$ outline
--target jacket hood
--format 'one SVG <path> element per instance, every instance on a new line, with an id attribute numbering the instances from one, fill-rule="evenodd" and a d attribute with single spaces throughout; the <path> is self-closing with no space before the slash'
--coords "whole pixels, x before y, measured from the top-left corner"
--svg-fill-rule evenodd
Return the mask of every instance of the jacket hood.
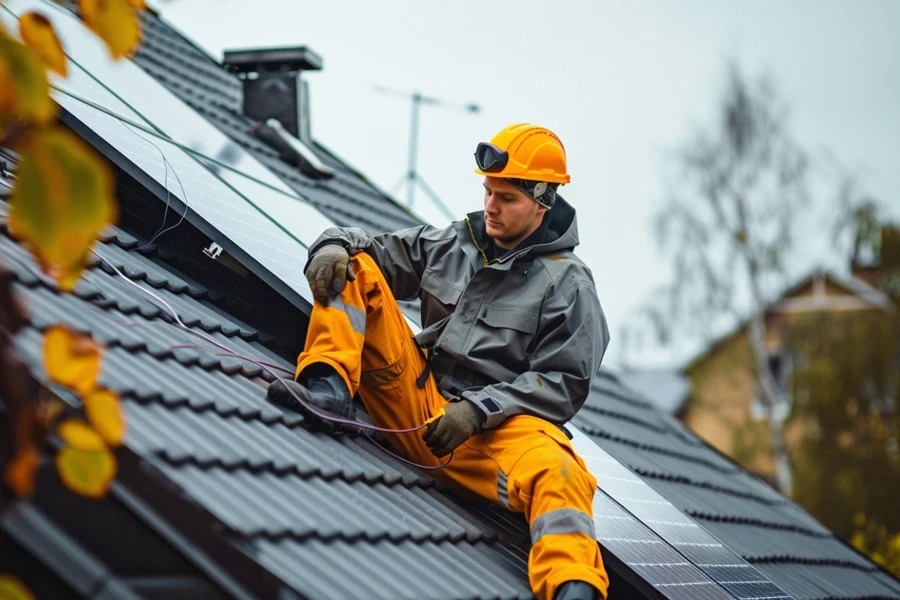
<path id="1" fill-rule="evenodd" d="M 558 196 L 552 208 L 545 213 L 545 218 L 549 218 L 549 227 L 550 234 L 546 242 L 536 244 L 530 248 L 529 255 L 541 255 L 568 249 L 572 249 L 579 244 L 576 211 L 564 198 Z M 468 228 L 471 227 L 471 234 L 477 240 L 488 240 L 484 218 L 484 211 L 475 211 L 467 215 L 468 227 L 465 221 L 460 221 L 466 237 L 470 239 Z"/>

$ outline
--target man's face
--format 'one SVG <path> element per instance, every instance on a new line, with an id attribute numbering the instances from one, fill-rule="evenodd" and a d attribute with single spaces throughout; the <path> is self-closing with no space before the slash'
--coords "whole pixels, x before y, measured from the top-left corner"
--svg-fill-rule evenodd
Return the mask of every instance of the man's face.
<path id="1" fill-rule="evenodd" d="M 540 227 L 543 216 L 547 209 L 540 205 L 519 189 L 501 178 L 485 177 L 484 184 L 484 216 L 487 233 L 501 249 L 512 249 Z"/>

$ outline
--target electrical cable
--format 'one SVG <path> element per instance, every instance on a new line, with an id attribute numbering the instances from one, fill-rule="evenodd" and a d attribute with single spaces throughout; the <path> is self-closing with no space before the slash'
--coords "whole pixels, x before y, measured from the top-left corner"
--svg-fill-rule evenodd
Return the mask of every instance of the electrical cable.
<path id="1" fill-rule="evenodd" d="M 420 464 L 398 455 L 384 447 L 370 436 L 368 431 L 393 434 L 412 433 L 423 429 L 428 426 L 427 422 L 413 428 L 397 429 L 385 428 L 355 420 L 336 417 L 322 413 L 316 406 L 305 401 L 289 387 L 285 386 L 295 400 L 320 419 L 331 422 L 357 428 L 369 439 L 384 451 L 393 457 L 407 464 L 426 470 L 436 470 L 444 467 L 450 463 L 454 455 L 452 450 L 445 462 L 435 466 Z M 271 369 L 269 364 L 241 354 L 222 344 L 203 332 L 197 331 L 186 326 L 171 305 L 158 295 L 134 282 L 117 267 L 104 257 L 92 249 L 91 252 L 104 262 L 129 284 L 136 288 L 142 293 L 156 300 L 169 312 L 178 327 L 191 334 L 204 340 L 225 351 L 228 356 L 247 361 L 261 368 L 277 380 L 284 380 Z M 171 348 L 188 347 L 195 347 L 211 353 L 209 349 L 199 344 L 194 345 L 176 345 Z M 276 365 L 272 366 L 286 372 L 286 370 Z"/>
<path id="2" fill-rule="evenodd" d="M 189 209 L 186 192 L 177 171 L 169 162 L 165 155 L 159 146 L 136 131 L 130 128 L 129 124 L 124 120 L 120 120 L 121 125 L 154 147 L 159 153 L 163 161 L 165 170 L 164 177 L 164 186 L 166 190 L 166 204 L 162 221 L 160 227 L 154 235 L 144 244 L 135 250 L 139 252 L 151 245 L 163 234 L 176 228 L 183 222 Z M 171 168 L 181 189 L 184 206 L 184 210 L 179 219 L 174 225 L 164 229 L 170 206 L 171 194 L 168 185 L 169 168 Z"/>

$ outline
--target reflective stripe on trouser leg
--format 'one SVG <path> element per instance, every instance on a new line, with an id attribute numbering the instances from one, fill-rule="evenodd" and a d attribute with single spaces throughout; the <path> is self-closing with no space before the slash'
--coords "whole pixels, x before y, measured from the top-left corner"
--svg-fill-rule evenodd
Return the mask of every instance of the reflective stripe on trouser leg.
<path id="1" fill-rule="evenodd" d="M 551 600 L 557 587 L 566 581 L 578 580 L 587 582 L 605 596 L 608 580 L 594 531 L 592 515 L 592 502 L 597 482 L 573 450 L 569 441 L 562 432 L 546 422 L 526 417 L 519 426 L 517 421 L 510 434 L 518 433 L 514 446 L 528 449 L 520 453 L 511 453 L 512 465 L 507 471 L 510 509 L 523 511 L 531 527 L 533 541 L 529 556 L 529 578 L 534 594 L 541 600 Z M 523 430 L 529 427 L 542 428 L 539 437 Z"/>
<path id="2" fill-rule="evenodd" d="M 298 371 L 315 362 L 327 363 L 346 375 L 351 393 L 358 393 L 374 424 L 389 429 L 412 429 L 420 426 L 448 403 L 440 394 L 431 376 L 423 389 L 417 386 L 416 379 L 424 368 L 424 358 L 382 272 L 371 256 L 361 253 L 350 258 L 356 278 L 347 282 L 339 297 L 332 300 L 327 307 L 316 301 L 311 316 L 305 349 L 298 359 Z M 384 433 L 385 438 L 406 458 L 425 465 L 438 465 L 441 461 L 432 455 L 422 439 L 422 429 L 402 434 Z M 493 494 L 495 465 L 488 465 L 480 478 L 490 481 Z"/>
<path id="3" fill-rule="evenodd" d="M 347 316 L 350 322 L 352 329 L 357 333 L 361 335 L 365 335 L 366 329 L 366 316 L 365 311 L 354 306 L 345 304 L 339 296 L 330 301 L 331 306 L 344 312 Z"/>
<path id="4" fill-rule="evenodd" d="M 508 485 L 508 479 L 506 474 L 501 468 L 498 472 L 497 491 L 498 500 L 504 507 L 509 508 Z"/>
<path id="5" fill-rule="evenodd" d="M 531 524 L 532 544 L 536 544 L 544 535 L 555 534 L 567 534 L 582 533 L 595 539 L 594 523 L 590 516 L 579 510 L 570 508 L 563 508 L 544 513 L 536 518 Z"/>
<path id="6" fill-rule="evenodd" d="M 360 383 L 363 353 L 370 341 L 366 339 L 369 326 L 368 310 L 371 296 L 379 283 L 380 272 L 370 269 L 352 281 L 348 281 L 343 291 L 326 305 L 315 300 L 311 313 L 304 352 L 299 355 L 296 376 L 309 365 L 318 362 L 328 364 L 344 377 L 351 394 L 355 394 Z M 353 257 L 352 263 L 356 265 L 360 262 Z"/>

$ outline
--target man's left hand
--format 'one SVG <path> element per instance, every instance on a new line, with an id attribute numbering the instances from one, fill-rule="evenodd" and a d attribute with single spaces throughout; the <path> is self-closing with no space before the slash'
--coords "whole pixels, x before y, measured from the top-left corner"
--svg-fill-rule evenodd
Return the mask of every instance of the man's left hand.
<path id="1" fill-rule="evenodd" d="M 445 414 L 427 427 L 423 440 L 435 456 L 439 458 L 448 454 L 465 441 L 478 432 L 485 416 L 475 405 L 467 400 L 461 400 L 449 403 L 444 410 Z"/>

